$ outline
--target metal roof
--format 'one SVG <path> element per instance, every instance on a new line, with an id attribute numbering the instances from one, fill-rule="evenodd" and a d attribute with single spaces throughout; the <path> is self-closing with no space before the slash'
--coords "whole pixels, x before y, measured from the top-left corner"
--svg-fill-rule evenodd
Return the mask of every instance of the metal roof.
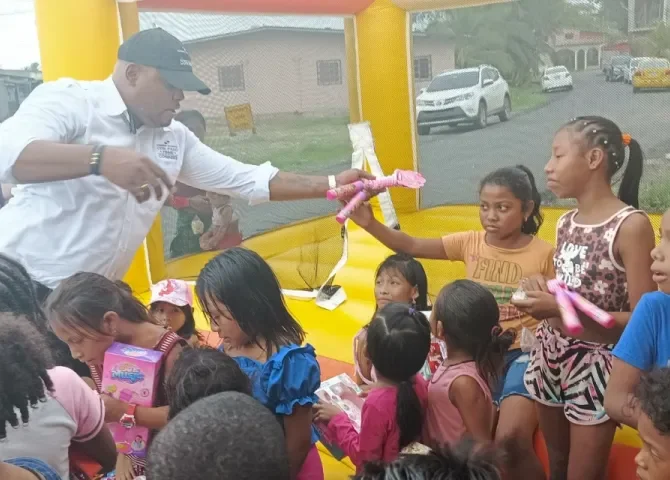
<path id="1" fill-rule="evenodd" d="M 313 16 L 237 15 L 186 13 L 150 12 L 139 12 L 141 30 L 159 27 L 171 33 L 185 43 L 194 43 L 259 31 L 268 30 L 323 32 L 342 33 L 344 29 L 344 21 L 342 17 Z M 414 32 L 420 34 L 415 30 L 421 30 L 415 25 Z"/>

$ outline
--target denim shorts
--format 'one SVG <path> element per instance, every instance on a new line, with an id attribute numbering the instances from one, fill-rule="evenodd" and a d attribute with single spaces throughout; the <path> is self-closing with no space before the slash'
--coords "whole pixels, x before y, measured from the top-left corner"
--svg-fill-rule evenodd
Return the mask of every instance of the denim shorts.
<path id="1" fill-rule="evenodd" d="M 61 480 L 60 475 L 51 467 L 41 460 L 34 458 L 20 457 L 7 460 L 5 460 L 5 463 L 10 464 L 28 471 L 46 480 Z"/>
<path id="2" fill-rule="evenodd" d="M 524 376 L 530 360 L 530 354 L 519 349 L 515 349 L 506 353 L 503 373 L 500 379 L 499 386 L 493 393 L 494 404 L 499 407 L 502 401 L 509 396 L 517 395 L 525 398 L 532 399 L 526 387 L 524 380 Z"/>

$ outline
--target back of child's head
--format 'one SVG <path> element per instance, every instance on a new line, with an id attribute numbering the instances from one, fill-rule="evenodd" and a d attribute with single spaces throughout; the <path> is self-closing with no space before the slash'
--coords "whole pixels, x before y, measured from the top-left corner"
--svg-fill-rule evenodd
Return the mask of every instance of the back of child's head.
<path id="1" fill-rule="evenodd" d="M 500 462 L 497 453 L 490 447 L 475 444 L 472 440 L 463 440 L 453 447 L 433 452 L 427 455 L 401 455 L 398 459 L 387 464 L 379 463 L 370 463 L 366 465 L 361 473 L 353 477 L 354 480 L 502 480 L 502 474 L 499 466 Z"/>
<path id="2" fill-rule="evenodd" d="M 664 436 L 670 436 L 670 401 L 668 398 L 668 392 L 670 392 L 670 368 L 663 368 L 650 371 L 643 374 L 636 389 L 635 399 L 642 413 L 648 417 L 656 430 Z"/>
<path id="3" fill-rule="evenodd" d="M 429 310 L 428 299 L 428 282 L 426 273 L 422 264 L 413 257 L 404 253 L 397 253 L 389 256 L 381 263 L 377 269 L 375 276 L 376 282 L 383 273 L 392 274 L 396 274 L 405 279 L 410 286 L 416 290 L 416 295 L 413 301 L 416 309 L 421 310 Z"/>
<path id="4" fill-rule="evenodd" d="M 624 135 L 619 127 L 611 120 L 597 116 L 586 116 L 575 118 L 562 127 L 578 135 L 582 150 L 586 152 L 597 147 L 605 153 L 606 169 L 608 182 L 624 165 L 626 160 L 626 145 L 629 149 L 628 160 L 620 186 L 618 195 L 620 200 L 627 204 L 637 208 L 639 204 L 639 188 L 643 170 L 643 153 L 640 145 L 636 140 Z"/>
<path id="5" fill-rule="evenodd" d="M 4 312 L 22 316 L 45 335 L 48 348 L 55 364 L 73 368 L 79 363 L 72 358 L 66 344 L 60 341 L 52 332 L 48 331 L 48 323 L 36 291 L 36 285 L 31 279 L 25 268 L 18 262 L 0 253 L 0 312 Z"/>
<path id="6" fill-rule="evenodd" d="M 499 324 L 499 308 L 495 298 L 490 291 L 478 283 L 468 280 L 458 280 L 445 286 L 439 293 L 433 309 L 433 318 L 437 325 L 441 325 L 448 350 L 456 349 L 471 356 L 477 365 L 480 375 L 493 387 L 496 383 L 504 362 L 504 355 L 514 342 L 515 335 L 513 331 L 503 332 Z"/>
<path id="7" fill-rule="evenodd" d="M 24 424 L 28 422 L 30 410 L 46 399 L 46 390 L 53 390 L 53 384 L 47 373 L 47 369 L 52 367 L 52 360 L 44 333 L 39 331 L 33 323 L 25 317 L 17 316 L 7 313 L 0 313 L 0 441 L 7 436 L 7 424 L 15 428 L 19 427 L 19 420 Z M 17 414 L 17 409 L 20 415 L 20 420 Z"/>
<path id="8" fill-rule="evenodd" d="M 250 396 L 237 392 L 223 392 L 201 399 L 178 414 L 156 436 L 149 450 L 146 475 L 148 480 L 234 479 L 239 480 L 255 480 L 262 479 L 287 480 L 291 478 L 284 434 L 279 422 L 269 410 Z"/>
<path id="9" fill-rule="evenodd" d="M 152 322 L 149 312 L 143 304 L 123 287 L 99 274 L 87 272 L 80 272 L 64 280 L 52 293 L 48 298 L 45 308 L 50 322 L 77 331 L 91 331 L 104 334 L 102 327 L 104 317 L 109 312 L 114 312 L 121 318 L 132 323 Z"/>
<path id="10" fill-rule="evenodd" d="M 250 395 L 251 391 L 250 380 L 234 360 L 226 354 L 218 350 L 208 347 L 203 347 L 192 349 L 186 349 L 175 362 L 168 378 L 166 388 L 169 401 L 169 419 L 173 418 L 180 412 L 198 400 L 214 394 L 229 391 L 234 391 Z"/>
<path id="11" fill-rule="evenodd" d="M 409 304 L 390 303 L 378 311 L 369 326 L 367 334 L 367 353 L 378 376 L 398 384 L 396 419 L 400 430 L 400 449 L 417 440 L 421 432 L 423 416 L 423 408 L 414 388 L 414 379 L 424 364 L 429 352 L 431 339 L 430 327 L 425 315 Z"/>
<path id="12" fill-rule="evenodd" d="M 544 220 L 541 210 L 541 196 L 536 186 L 535 179 L 531 171 L 523 165 L 517 165 L 517 166 L 501 168 L 490 173 L 481 180 L 479 189 L 480 195 L 485 186 L 491 185 L 503 187 L 507 189 L 521 202 L 522 210 L 525 219 L 521 226 L 522 233 L 533 235 L 537 234 Z"/>
<path id="13" fill-rule="evenodd" d="M 197 110 L 182 110 L 175 116 L 175 120 L 181 122 L 188 128 L 202 141 L 204 141 L 204 137 L 206 132 L 207 124 L 203 115 Z"/>
<path id="14" fill-rule="evenodd" d="M 305 337 L 303 329 L 287 309 L 278 279 L 266 261 L 255 252 L 241 247 L 233 247 L 223 252 L 208 262 L 199 275 L 196 284 L 196 293 L 206 315 L 210 319 L 223 312 L 217 312 L 215 302 L 224 305 L 252 344 L 264 340 L 266 344 L 261 346 L 269 352 L 288 344 L 302 345 Z"/>

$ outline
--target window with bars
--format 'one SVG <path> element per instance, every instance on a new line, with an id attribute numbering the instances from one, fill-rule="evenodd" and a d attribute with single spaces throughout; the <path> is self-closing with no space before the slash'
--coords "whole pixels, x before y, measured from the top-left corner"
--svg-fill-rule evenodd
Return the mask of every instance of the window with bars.
<path id="1" fill-rule="evenodd" d="M 342 85 L 342 75 L 341 60 L 327 60 L 325 61 L 317 61 L 317 81 L 319 86 Z"/>
<path id="2" fill-rule="evenodd" d="M 414 76 L 415 80 L 424 81 L 428 80 L 432 80 L 432 58 L 429 54 L 428 56 L 418 56 L 414 58 Z"/>
<path id="3" fill-rule="evenodd" d="M 236 91 L 245 90 L 245 82 L 243 65 L 239 64 L 240 65 L 223 66 L 218 68 L 218 78 L 220 91 Z"/>

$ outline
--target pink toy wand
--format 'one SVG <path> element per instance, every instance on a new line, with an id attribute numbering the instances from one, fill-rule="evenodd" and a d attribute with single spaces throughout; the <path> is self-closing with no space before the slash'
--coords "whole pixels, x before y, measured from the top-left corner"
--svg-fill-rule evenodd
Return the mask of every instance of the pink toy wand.
<path id="1" fill-rule="evenodd" d="M 417 189 L 425 185 L 426 180 L 420 173 L 407 170 L 396 170 L 392 175 L 372 180 L 359 180 L 353 183 L 328 190 L 326 197 L 331 200 L 348 198 L 357 193 L 363 190 L 378 193 L 388 188 L 395 187 L 401 187 Z"/>
<path id="2" fill-rule="evenodd" d="M 572 334 L 578 334 L 583 331 L 583 327 L 574 308 L 576 307 L 592 319 L 607 329 L 615 326 L 615 321 L 612 315 L 606 312 L 576 293 L 569 290 L 564 282 L 557 280 L 550 280 L 547 284 L 549 291 L 555 295 L 561 313 L 562 319 L 567 330 Z"/>
<path id="3" fill-rule="evenodd" d="M 344 224 L 347 219 L 355 209 L 369 198 L 369 193 L 365 190 L 361 190 L 346 204 L 336 216 L 336 220 L 341 224 Z"/>
<path id="4" fill-rule="evenodd" d="M 396 170 L 393 175 L 372 180 L 360 180 L 353 183 L 335 188 L 328 191 L 326 196 L 329 200 L 344 199 L 354 195 L 353 197 L 338 214 L 336 218 L 339 223 L 343 224 L 355 209 L 357 207 L 366 200 L 390 187 L 420 188 L 424 185 L 426 180 L 420 173 L 404 170 Z"/>

